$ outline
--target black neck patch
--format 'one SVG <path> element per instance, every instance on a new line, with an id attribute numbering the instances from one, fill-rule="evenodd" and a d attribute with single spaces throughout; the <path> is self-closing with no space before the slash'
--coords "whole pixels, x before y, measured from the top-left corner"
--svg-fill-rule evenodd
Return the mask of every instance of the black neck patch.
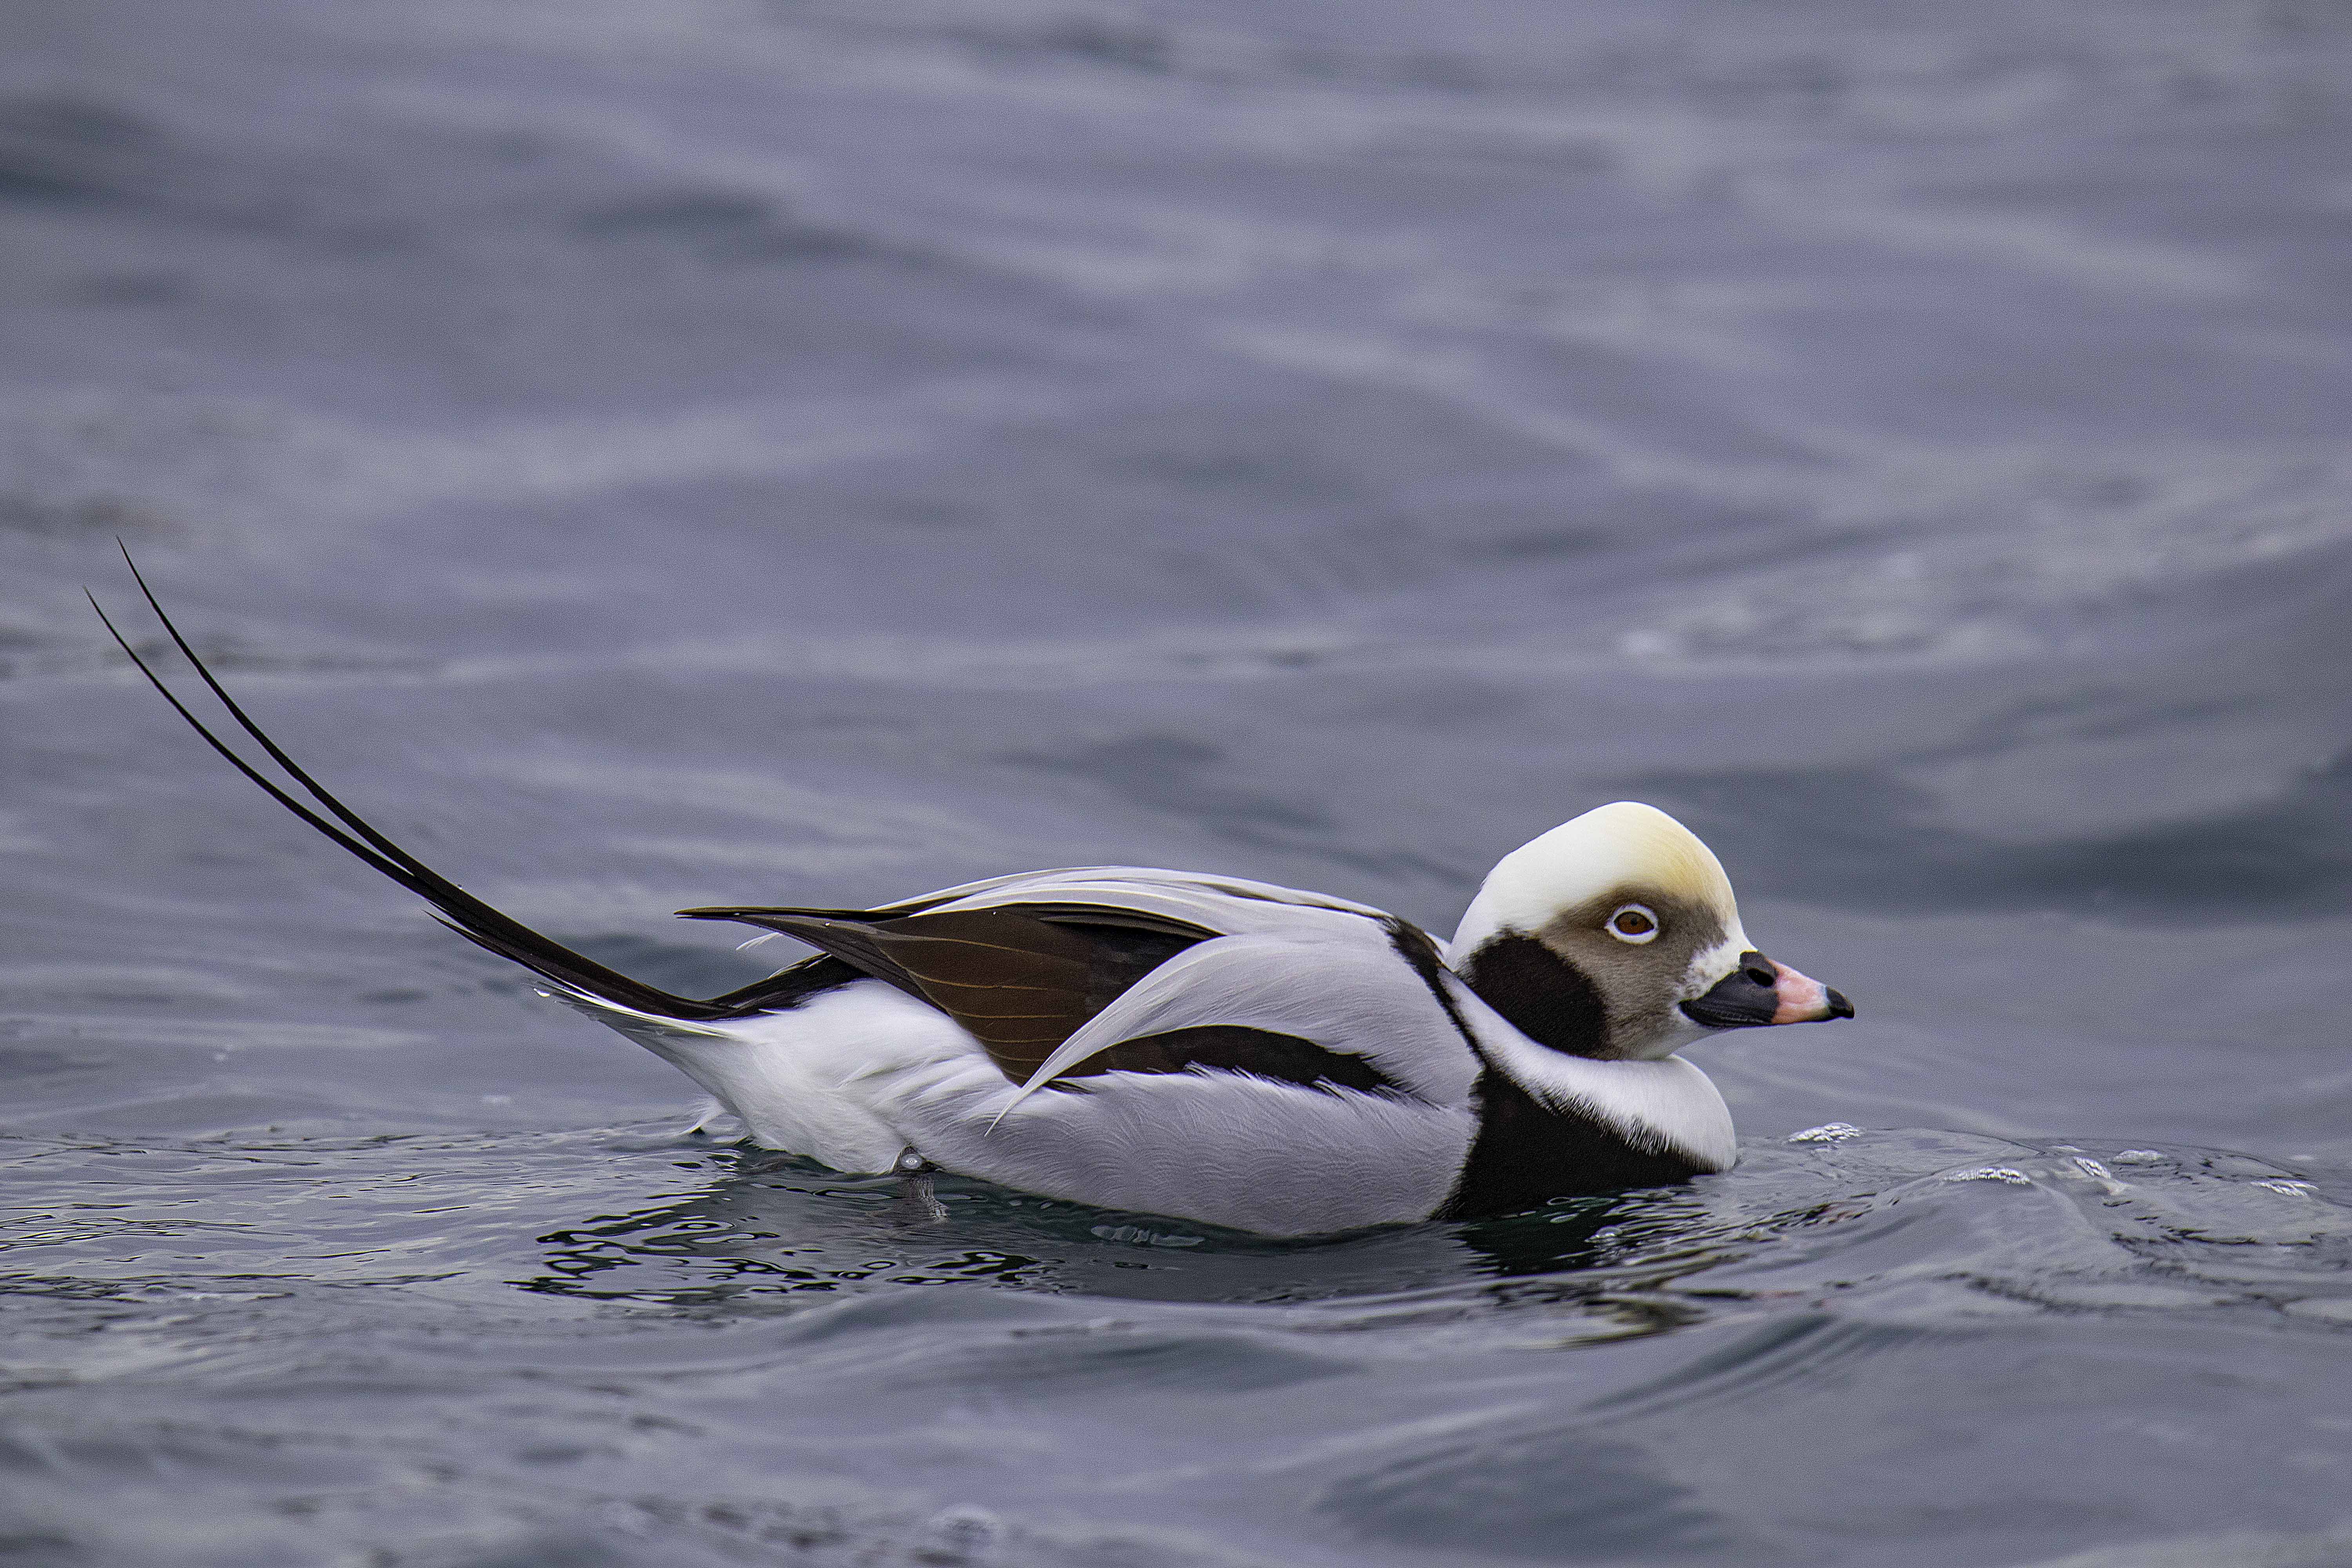
<path id="1" fill-rule="evenodd" d="M 1576 1056 L 1601 1057 L 1607 1047 L 1607 1015 L 1598 989 L 1585 974 L 1531 936 L 1507 931 L 1482 944 L 1471 955 L 1462 977 L 1480 998 L 1532 1040 L 1549 1048 Z"/>
<path id="2" fill-rule="evenodd" d="M 1591 1195 L 1682 1182 L 1698 1173 L 1700 1166 L 1677 1153 L 1649 1153 L 1634 1147 L 1622 1134 L 1593 1119 L 1546 1106 L 1490 1066 L 1481 1073 L 1476 1090 L 1480 1114 L 1479 1131 L 1456 1186 L 1435 1218 L 1465 1219 L 1516 1213 L 1540 1205 L 1552 1197 Z"/>

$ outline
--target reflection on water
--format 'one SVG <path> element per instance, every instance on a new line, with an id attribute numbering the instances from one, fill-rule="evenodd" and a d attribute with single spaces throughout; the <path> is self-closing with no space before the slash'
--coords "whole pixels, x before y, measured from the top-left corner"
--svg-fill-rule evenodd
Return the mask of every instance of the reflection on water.
<path id="1" fill-rule="evenodd" d="M 520 1287 L 584 1299 L 711 1305 L 779 1295 L 836 1293 L 853 1286 L 975 1284 L 1158 1300 L 1294 1301 L 1340 1296 L 1458 1271 L 1463 1249 L 1440 1230 L 1373 1232 L 1333 1240 L 1300 1242 L 1263 1238 L 1156 1216 L 1097 1210 L 943 1174 L 926 1178 L 924 1190 L 898 1176 L 846 1177 L 805 1161 L 742 1146 L 710 1150 L 711 1184 L 688 1197 L 624 1215 L 604 1215 L 540 1237 L 547 1270 Z"/>
<path id="2" fill-rule="evenodd" d="M 600 1300 L 646 1300 L 676 1305 L 713 1305 L 768 1295 L 833 1292 L 861 1282 L 926 1285 L 964 1282 L 1020 1287 L 1051 1287 L 1054 1267 L 1038 1257 L 971 1247 L 943 1252 L 924 1243 L 958 1237 L 966 1227 L 941 1221 L 912 1200 L 907 1177 L 847 1178 L 799 1160 L 761 1154 L 721 1159 L 715 1163 L 736 1169 L 694 1197 L 622 1215 L 606 1215 L 538 1237 L 546 1253 L 546 1274 L 517 1283 L 527 1289 Z M 887 1245 L 892 1256 L 844 1258 L 840 1249 L 860 1250 L 871 1255 Z"/>
<path id="3" fill-rule="evenodd" d="M 1605 1305 L 1673 1327 L 1692 1314 L 1647 1300 L 1642 1291 L 1730 1257 L 1703 1205 L 1676 1189 L 1561 1201 L 1526 1215 L 1300 1241 L 1260 1237 L 1152 1215 L 1121 1214 L 1024 1194 L 952 1176 L 928 1177 L 921 1191 L 902 1177 L 846 1177 L 804 1161 L 739 1146 L 710 1151 L 711 1185 L 693 1195 L 626 1214 L 603 1215 L 541 1236 L 545 1272 L 517 1283 L 521 1289 L 588 1300 L 710 1306 L 872 1285 L 978 1284 L 1149 1300 L 1292 1303 L 1350 1301 L 1467 1278 L 1543 1279 L 1544 1287 L 1496 1298 Z"/>
<path id="4" fill-rule="evenodd" d="M 845 1177 L 804 1161 L 736 1145 L 710 1149 L 685 1166 L 709 1173 L 693 1194 L 625 1213 L 597 1215 L 539 1236 L 542 1270 L 513 1284 L 576 1300 L 719 1307 L 887 1286 L 982 1285 L 1141 1300 L 1313 1305 L 1318 1323 L 1428 1309 L 1448 1300 L 1590 1319 L 1596 1337 L 1684 1327 L 1745 1303 L 1834 1302 L 1840 1312 L 1874 1313 L 1894 1299 L 1905 1319 L 1969 1321 L 2010 1304 L 2066 1309 L 2243 1306 L 2326 1319 L 2352 1299 L 2352 1219 L 2336 1191 L 2250 1157 L 2214 1151 L 2060 1145 L 2043 1149 L 1926 1131 L 1839 1130 L 1748 1151 L 1736 1173 L 1683 1186 L 1557 1202 L 1527 1214 L 1447 1226 L 1393 1227 L 1318 1240 L 1275 1240 L 1039 1198 L 956 1177 L 939 1177 L 929 1204 L 898 1176 Z"/>
<path id="5" fill-rule="evenodd" d="M 1684 1187 L 1562 1203 L 1514 1217 L 1276 1243 L 940 1179 L 934 1207 L 909 1203 L 897 1178 L 845 1178 L 798 1160 L 647 1129 L 624 1134 L 9 1141 L 8 1164 L 27 1205 L 2 1234 L 13 1336 L 17 1471 L 32 1520 L 76 1518 L 79 1488 L 136 1483 L 108 1540 L 150 1543 L 209 1475 L 260 1499 L 387 1484 L 420 1451 L 463 1440 L 478 1458 L 462 1508 L 467 1541 L 518 1528 L 550 1563 L 579 1548 L 554 1522 L 565 1510 L 604 1510 L 660 1542 L 739 1519 L 827 1536 L 845 1552 L 914 1549 L 930 1517 L 844 1500 L 814 1478 L 845 1463 L 867 1480 L 974 1463 L 990 1444 L 1110 1479 L 1123 1521 L 1181 1520 L 1194 1484 L 1214 1484 L 1255 1519 L 1318 1518 L 1368 1549 L 1483 1551 L 1555 1561 L 1731 1552 L 1748 1562 L 1807 1561 L 1813 1525 L 1759 1513 L 1742 1467 L 1691 1469 L 1690 1436 L 1816 1411 L 1894 1456 L 1988 1415 L 2101 1436 L 2124 1476 L 2182 1431 L 2252 1447 L 2227 1469 L 2352 1458 L 2352 1428 L 2278 1429 L 2263 1414 L 2275 1386 L 2336 1380 L 2352 1304 L 2352 1175 L 2182 1146 L 2027 1145 L 1950 1133 L 1853 1129 L 1748 1145 L 1738 1170 Z M 2261 1378 L 2197 1394 L 2195 1426 L 2178 1426 L 2175 1361 L 2204 1362 L 2265 1324 L 2282 1329 Z M 1217 1452 L 1165 1476 L 1147 1433 L 1178 1434 L 1218 1400 L 1243 1413 Z M 1838 1441 L 1772 1456 L 1788 1486 L 1824 1466 L 1874 1466 L 1880 1490 L 1919 1492 L 1918 1477 Z M 1109 1546 L 1021 1509 L 1009 1561 L 1088 1562 Z M 336 1434 L 327 1470 L 252 1462 L 254 1428 Z M 328 1413 L 355 1387 L 379 1389 L 378 1420 L 361 1433 Z M 357 1540 L 391 1527 L 327 1510 L 328 1529 Z M 1178 1563 L 1208 1549 L 1144 1531 Z M 2107 1391 L 2048 1401 L 2034 1384 Z M 218 1400 L 244 1413 L 226 1426 L 201 1415 Z M 1998 1467 L 1969 1488 L 2015 1485 Z"/>

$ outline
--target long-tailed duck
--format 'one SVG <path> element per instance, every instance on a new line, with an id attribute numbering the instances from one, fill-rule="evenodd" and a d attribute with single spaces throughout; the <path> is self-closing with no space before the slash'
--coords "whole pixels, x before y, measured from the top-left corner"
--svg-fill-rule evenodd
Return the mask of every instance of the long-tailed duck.
<path id="1" fill-rule="evenodd" d="M 1625 801 L 1591 809 L 1507 856 L 1489 874 L 1448 944 L 1380 909 L 1243 879 L 1119 866 L 1045 870 L 969 883 L 872 909 L 702 908 L 679 913 L 783 932 L 819 952 L 763 980 L 709 1000 L 675 995 L 613 971 L 476 900 L 373 827 L 304 771 L 230 697 L 139 580 L 150 605 L 213 695 L 291 783 L 275 783 L 205 726 L 108 619 L 107 627 L 147 679 L 215 751 L 299 818 L 431 905 L 446 925 L 539 975 L 549 992 L 671 1061 L 741 1121 L 752 1140 L 854 1173 L 937 1168 L 1060 1199 L 1281 1236 L 1512 1212 L 1557 1197 L 1672 1182 L 1731 1166 L 1736 1147 L 1729 1111 L 1706 1075 L 1674 1053 L 1720 1030 L 1853 1016 L 1843 995 L 1759 953 L 1742 929 L 1728 878 L 1709 848 L 1664 812 Z"/>

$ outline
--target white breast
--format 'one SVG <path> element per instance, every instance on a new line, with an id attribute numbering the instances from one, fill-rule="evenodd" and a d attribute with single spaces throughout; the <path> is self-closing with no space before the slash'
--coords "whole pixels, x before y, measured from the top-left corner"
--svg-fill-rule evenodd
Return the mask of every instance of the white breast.
<path id="1" fill-rule="evenodd" d="M 1598 1060 L 1552 1050 L 1529 1039 L 1465 985 L 1454 988 L 1458 1007 L 1489 1060 L 1529 1092 L 1552 1101 L 1558 1109 L 1583 1113 L 1618 1131 L 1637 1148 L 1680 1152 L 1706 1172 L 1728 1170 L 1737 1161 L 1737 1141 L 1732 1118 L 1716 1086 L 1698 1068 L 1678 1057 L 1635 1060 Z"/>

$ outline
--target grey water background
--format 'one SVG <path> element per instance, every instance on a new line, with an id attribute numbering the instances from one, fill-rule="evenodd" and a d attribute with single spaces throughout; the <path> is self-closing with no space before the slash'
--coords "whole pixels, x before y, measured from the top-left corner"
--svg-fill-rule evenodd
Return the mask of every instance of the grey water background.
<path id="1" fill-rule="evenodd" d="M 2352 14 L 2326 2 L 2033 5 L 989 0 L 13 0 L 0 15 L 0 1560 L 67 1564 L 1425 1564 L 1499 1562 L 2113 1567 L 2352 1562 L 2352 1057 L 2345 1049 L 2352 874 Z M 207 756 L 103 642 L 85 584 L 159 645 L 112 551 L 119 534 L 250 706 L 353 804 L 479 894 L 663 985 L 723 988 L 763 966 L 666 910 L 727 900 L 858 904 L 1011 868 L 1114 860 L 1222 869 L 1371 900 L 1444 931 L 1497 855 L 1580 809 L 1630 795 L 1677 810 L 1719 849 L 1767 950 L 1849 991 L 1861 1019 L 1698 1048 L 1741 1122 L 1741 1166 L 1689 1186 L 1487 1222 L 1276 1246 L 946 1181 L 936 1222 L 877 1183 L 683 1132 L 688 1086 L 461 943 Z"/>

